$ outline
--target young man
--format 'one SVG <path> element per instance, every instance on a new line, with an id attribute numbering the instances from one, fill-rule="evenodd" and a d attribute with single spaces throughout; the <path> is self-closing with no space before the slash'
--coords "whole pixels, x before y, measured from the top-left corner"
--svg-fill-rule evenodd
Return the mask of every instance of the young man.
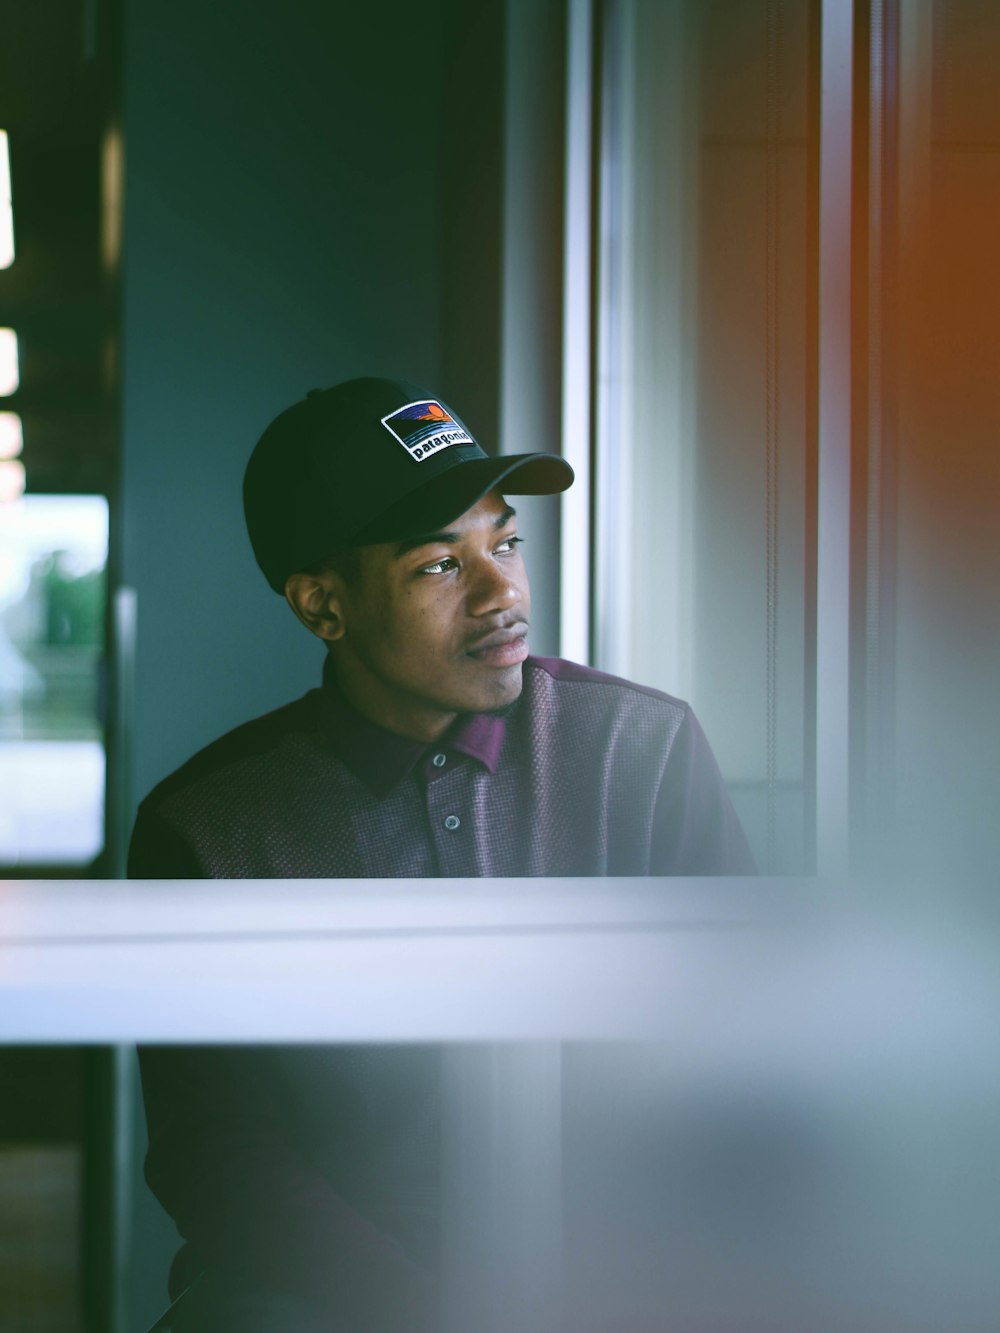
<path id="1" fill-rule="evenodd" d="M 572 483 L 572 469 L 557 456 L 534 454 L 488 458 L 453 411 L 410 384 L 362 378 L 310 395 L 272 422 L 251 456 L 244 487 L 247 522 L 257 560 L 270 584 L 329 649 L 322 688 L 212 744 L 154 790 L 141 806 L 132 844 L 130 874 L 148 877 L 671 875 L 731 874 L 750 870 L 748 849 L 706 740 L 688 706 L 663 694 L 567 662 L 528 655 L 530 597 L 510 495 L 557 493 Z"/>
<path id="2" fill-rule="evenodd" d="M 557 493 L 572 483 L 572 470 L 560 458 L 539 453 L 489 459 L 451 408 L 408 383 L 362 378 L 311 395 L 276 418 L 253 450 L 243 489 L 254 554 L 268 581 L 329 650 L 321 689 L 216 741 L 158 786 L 141 805 L 129 858 L 135 877 L 330 877 L 702 875 L 752 872 L 751 857 L 704 736 L 687 706 L 668 696 L 570 663 L 529 656 L 530 595 L 510 495 Z M 150 1134 L 147 1177 L 188 1243 L 174 1267 L 173 1289 L 203 1273 L 176 1324 L 178 1330 L 371 1328 L 383 1333 L 434 1329 L 436 1071 L 430 1052 L 148 1049 L 140 1054 Z"/>

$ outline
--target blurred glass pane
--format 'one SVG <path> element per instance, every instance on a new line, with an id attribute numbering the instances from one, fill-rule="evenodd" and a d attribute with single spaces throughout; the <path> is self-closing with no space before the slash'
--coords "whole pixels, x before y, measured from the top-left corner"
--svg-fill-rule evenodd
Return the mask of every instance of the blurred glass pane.
<path id="1" fill-rule="evenodd" d="M 103 729 L 99 714 L 99 682 L 104 643 L 108 510 L 105 497 L 26 495 L 0 509 L 0 864 L 84 864 L 102 848 L 105 765 Z"/>
<path id="2" fill-rule="evenodd" d="M 809 5 L 778 5 L 772 0 L 612 0 L 604 7 L 597 420 L 597 666 L 689 699 L 705 727 L 762 869 L 796 874 L 809 868 L 807 802 L 809 517 L 810 79 L 815 77 Z"/>

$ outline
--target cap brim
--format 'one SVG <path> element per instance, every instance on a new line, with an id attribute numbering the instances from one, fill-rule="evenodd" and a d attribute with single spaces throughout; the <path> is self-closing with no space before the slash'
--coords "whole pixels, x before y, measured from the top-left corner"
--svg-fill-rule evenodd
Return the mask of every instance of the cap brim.
<path id="1" fill-rule="evenodd" d="M 574 481 L 573 467 L 556 455 L 533 453 L 469 460 L 432 479 L 384 511 L 351 536 L 349 544 L 358 546 L 405 540 L 436 532 L 472 507 L 491 491 L 499 488 L 509 495 L 543 495 L 561 493 Z"/>

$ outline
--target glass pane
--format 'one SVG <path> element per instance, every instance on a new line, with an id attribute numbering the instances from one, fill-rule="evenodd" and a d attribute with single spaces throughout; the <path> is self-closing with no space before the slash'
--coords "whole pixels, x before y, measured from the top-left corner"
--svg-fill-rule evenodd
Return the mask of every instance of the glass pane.
<path id="1" fill-rule="evenodd" d="M 869 418 L 869 484 L 885 497 L 871 508 L 871 527 L 880 539 L 869 543 L 869 648 L 878 654 L 870 678 L 869 816 L 874 843 L 886 845 L 908 873 L 943 876 L 949 886 L 968 874 L 994 889 L 1000 844 L 997 795 L 1000 784 L 1000 709 L 997 704 L 1000 627 L 997 587 L 1000 576 L 1000 386 L 997 312 L 1000 307 L 1000 6 L 978 0 L 923 0 L 886 8 L 881 33 L 887 107 L 879 151 L 882 226 L 873 215 L 871 249 L 880 243 L 881 272 L 873 275 L 871 300 L 880 299 L 881 371 Z"/>
<path id="2" fill-rule="evenodd" d="M 105 497 L 28 495 L 0 509 L 0 865 L 81 865 L 91 860 L 103 847 L 105 756 L 99 698 L 105 622 L 108 509 Z"/>
<path id="3" fill-rule="evenodd" d="M 701 719 L 747 829 L 761 870 L 796 872 L 808 869 L 806 756 L 808 583 L 810 131 L 811 6 L 751 0 L 739 5 L 698 0 L 620 0 L 610 5 L 603 37 L 597 504 L 597 664 L 688 699 Z"/>

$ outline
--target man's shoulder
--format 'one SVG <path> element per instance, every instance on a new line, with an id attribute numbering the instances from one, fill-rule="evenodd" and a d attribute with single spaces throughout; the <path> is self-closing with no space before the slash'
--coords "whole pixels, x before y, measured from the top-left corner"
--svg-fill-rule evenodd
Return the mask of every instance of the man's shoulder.
<path id="1" fill-rule="evenodd" d="M 657 708 L 682 718 L 690 712 L 689 705 L 684 701 L 653 687 L 640 684 L 566 659 L 530 656 L 525 664 L 530 673 L 529 679 L 536 692 L 540 691 L 550 697 L 566 696 L 568 701 L 581 694 L 588 699 L 599 700 L 611 706 Z"/>
<path id="2" fill-rule="evenodd" d="M 156 785 L 141 802 L 148 808 L 157 807 L 188 789 L 235 770 L 248 761 L 274 754 L 295 734 L 308 734 L 316 731 L 320 723 L 320 690 L 316 689 L 296 700 L 240 725 L 208 744 Z"/>

